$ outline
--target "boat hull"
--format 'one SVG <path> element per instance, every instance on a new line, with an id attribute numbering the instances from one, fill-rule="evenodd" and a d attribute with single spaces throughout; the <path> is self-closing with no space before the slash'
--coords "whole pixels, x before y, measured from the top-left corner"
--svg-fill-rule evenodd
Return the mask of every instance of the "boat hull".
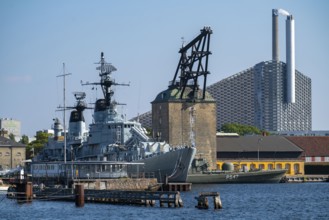
<path id="1" fill-rule="evenodd" d="M 151 173 L 159 180 L 157 181 L 162 183 L 166 182 L 166 177 L 168 178 L 168 182 L 186 182 L 189 168 L 196 153 L 196 149 L 192 147 L 184 147 L 186 148 L 181 148 L 162 154 L 140 160 L 133 162 L 140 162 L 145 163 L 144 172 L 147 173 Z"/>
<path id="2" fill-rule="evenodd" d="M 285 174 L 287 170 L 268 170 L 266 171 L 259 171 L 241 172 L 209 173 L 189 174 L 187 180 L 187 182 L 198 184 L 206 184 L 215 183 L 213 184 L 222 183 L 276 183 L 280 182 L 280 181 Z"/>

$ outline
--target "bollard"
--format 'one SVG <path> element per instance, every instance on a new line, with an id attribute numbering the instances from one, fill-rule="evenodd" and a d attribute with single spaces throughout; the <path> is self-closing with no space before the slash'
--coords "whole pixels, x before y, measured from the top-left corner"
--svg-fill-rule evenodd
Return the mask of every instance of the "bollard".
<path id="1" fill-rule="evenodd" d="M 84 205 L 84 185 L 80 184 L 76 184 L 78 185 L 75 185 L 75 202 L 77 207 L 83 207 Z"/>

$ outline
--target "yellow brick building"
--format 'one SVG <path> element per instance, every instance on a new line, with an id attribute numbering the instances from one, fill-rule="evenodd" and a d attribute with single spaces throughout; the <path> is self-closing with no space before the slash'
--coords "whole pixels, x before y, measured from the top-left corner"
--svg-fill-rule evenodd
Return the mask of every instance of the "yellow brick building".
<path id="1" fill-rule="evenodd" d="M 263 136 L 253 135 L 251 136 L 217 136 L 217 169 L 221 169 L 224 162 L 229 162 L 233 163 L 236 169 L 241 169 L 245 166 L 248 170 L 253 169 L 287 169 L 287 175 L 305 175 L 304 167 L 303 150 L 283 136 Z"/>
<path id="2" fill-rule="evenodd" d="M 233 160 L 234 159 L 227 161 L 222 161 L 218 160 L 217 163 L 217 169 L 221 169 L 222 168 L 222 164 L 226 162 L 230 162 L 234 164 L 235 169 L 240 170 L 244 168 L 242 167 L 246 167 L 248 170 L 255 169 L 271 170 L 276 169 L 287 169 L 287 175 L 304 175 L 304 161 L 296 160 L 283 160 L 273 161 L 267 160 L 257 161 L 247 160 L 245 161 Z"/>

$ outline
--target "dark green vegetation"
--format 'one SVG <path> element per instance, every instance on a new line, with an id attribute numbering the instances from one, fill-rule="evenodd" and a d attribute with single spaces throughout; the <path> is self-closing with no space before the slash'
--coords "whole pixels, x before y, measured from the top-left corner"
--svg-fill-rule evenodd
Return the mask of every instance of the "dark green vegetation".
<path id="1" fill-rule="evenodd" d="M 221 131 L 223 132 L 230 133 L 237 133 L 242 136 L 245 135 L 256 134 L 261 135 L 259 134 L 268 135 L 268 132 L 259 130 L 258 128 L 253 126 L 245 125 L 234 123 L 226 123 L 221 127 Z"/>
<path id="2" fill-rule="evenodd" d="M 47 144 L 48 140 L 48 137 L 52 134 L 50 134 L 43 132 L 37 132 L 36 137 L 35 135 L 36 140 L 33 141 L 28 144 L 26 148 L 26 159 L 30 159 L 34 157 L 34 155 L 37 155 L 43 148 L 46 142 Z M 23 136 L 21 141 L 22 141 L 24 136 Z"/>

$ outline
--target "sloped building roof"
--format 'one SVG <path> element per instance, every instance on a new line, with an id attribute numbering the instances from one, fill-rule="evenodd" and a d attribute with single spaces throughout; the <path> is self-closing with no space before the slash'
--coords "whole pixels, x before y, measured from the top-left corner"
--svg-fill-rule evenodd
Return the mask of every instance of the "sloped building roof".
<path id="1" fill-rule="evenodd" d="M 10 146 L 17 147 L 25 147 L 26 145 L 13 141 L 10 139 L 6 138 L 2 136 L 0 136 L 0 147 L 12 147 Z"/>
<path id="2" fill-rule="evenodd" d="M 302 152 L 304 151 L 295 144 L 282 136 L 264 136 L 254 135 L 252 136 L 226 137 L 217 137 L 217 152 L 242 152 L 240 151 L 249 152 L 253 152 L 257 151 L 268 152 Z"/>
<path id="3" fill-rule="evenodd" d="M 299 136 L 296 136 L 292 137 L 290 136 L 285 138 L 291 142 L 304 150 L 305 154 L 305 156 L 329 156 L 329 137 L 323 136 L 317 136 L 313 137 L 307 136 L 303 137 Z"/>

